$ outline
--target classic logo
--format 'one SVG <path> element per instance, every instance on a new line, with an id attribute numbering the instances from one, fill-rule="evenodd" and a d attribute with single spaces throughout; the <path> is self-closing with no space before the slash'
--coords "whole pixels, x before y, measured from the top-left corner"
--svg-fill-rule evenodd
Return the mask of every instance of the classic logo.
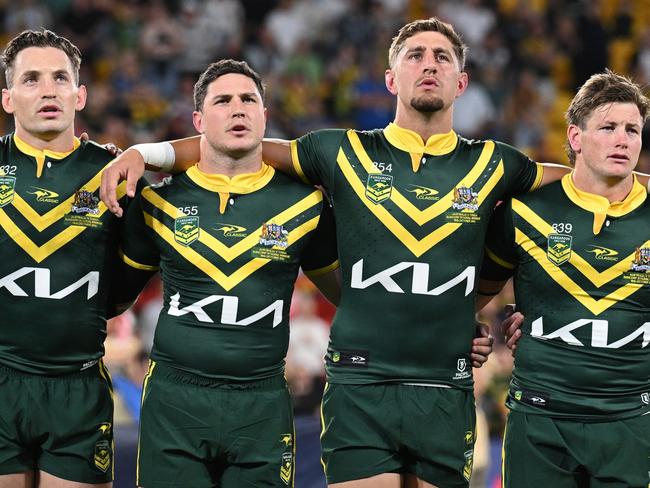
<path id="1" fill-rule="evenodd" d="M 364 368 L 368 367 L 369 359 L 369 351 L 365 350 L 342 350 L 338 351 L 332 351 L 331 356 L 331 364 L 342 367 L 359 367 Z"/>
<path id="2" fill-rule="evenodd" d="M 635 255 L 633 263 L 631 265 L 631 271 L 646 273 L 650 272 L 650 248 L 647 247 L 643 248 L 636 248 Z"/>
<path id="3" fill-rule="evenodd" d="M 32 187 L 35 191 L 31 192 L 27 192 L 28 194 L 35 195 L 38 202 L 51 203 L 59 203 L 59 194 L 53 191 L 33 186 Z"/>
<path id="4" fill-rule="evenodd" d="M 14 197 L 14 194 L 16 178 L 9 176 L 2 176 L 0 179 L 0 208 L 12 202 Z"/>
<path id="5" fill-rule="evenodd" d="M 439 200 L 438 194 L 439 192 L 431 188 L 426 187 L 418 185 L 413 185 L 408 185 L 413 188 L 406 191 L 415 194 L 416 199 L 421 200 Z"/>
<path id="6" fill-rule="evenodd" d="M 365 196 L 373 203 L 378 204 L 390 198 L 392 190 L 393 178 L 391 175 L 375 174 L 369 174 L 367 179 Z"/>
<path id="7" fill-rule="evenodd" d="M 288 245 L 288 230 L 287 232 L 281 224 L 266 223 L 262 225 L 262 235 L 261 233 L 259 244 L 265 246 L 272 247 L 276 246 L 285 249 Z"/>
<path id="8" fill-rule="evenodd" d="M 74 193 L 75 194 L 71 209 L 72 213 L 84 215 L 89 214 L 95 215 L 99 213 L 99 197 L 94 196 L 92 192 L 82 189 Z"/>
<path id="9" fill-rule="evenodd" d="M 569 260 L 571 256 L 572 236 L 563 234 L 549 234 L 547 242 L 547 256 L 550 261 L 558 267 Z"/>
<path id="10" fill-rule="evenodd" d="M 293 442 L 292 438 L 292 434 L 288 433 L 282 435 L 280 441 L 281 442 L 285 444 L 285 446 L 291 446 Z"/>
<path id="11" fill-rule="evenodd" d="M 595 257 L 595 259 L 599 260 L 614 261 L 618 261 L 619 257 L 618 256 L 618 252 L 614 250 L 600 246 L 595 246 L 594 245 L 590 246 L 593 249 L 587 249 L 586 252 L 593 253 Z"/>
<path id="12" fill-rule="evenodd" d="M 221 223 L 217 223 L 218 227 L 213 228 L 215 230 L 223 232 L 224 237 L 243 237 L 247 236 L 246 229 L 245 227 L 237 226 L 239 225 Z"/>
<path id="13" fill-rule="evenodd" d="M 453 199 L 452 208 L 456 210 L 466 210 L 474 212 L 478 210 L 478 193 L 474 191 L 471 187 L 462 186 L 454 188 L 454 194 Z"/>
<path id="14" fill-rule="evenodd" d="M 280 468 L 280 477 L 283 482 L 287 485 L 289 485 L 291 481 L 292 477 L 293 465 L 293 452 L 286 452 L 282 454 L 282 464 Z"/>
<path id="15" fill-rule="evenodd" d="M 199 221 L 199 216 L 188 216 L 186 217 L 181 217 L 174 220 L 174 237 L 176 242 L 185 246 L 188 246 L 197 240 L 200 234 Z"/>
<path id="16" fill-rule="evenodd" d="M 103 472 L 107 472 L 111 464 L 111 456 L 110 445 L 108 440 L 99 441 L 95 444 L 94 457 L 94 462 L 96 467 Z"/>

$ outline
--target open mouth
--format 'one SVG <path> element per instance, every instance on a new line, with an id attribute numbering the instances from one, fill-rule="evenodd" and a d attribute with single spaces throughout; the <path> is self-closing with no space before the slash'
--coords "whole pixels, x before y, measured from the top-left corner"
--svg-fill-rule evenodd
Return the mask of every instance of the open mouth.
<path id="1" fill-rule="evenodd" d="M 244 125 L 235 125 L 230 128 L 230 132 L 236 135 L 242 135 L 248 132 L 250 130 Z"/>
<path id="2" fill-rule="evenodd" d="M 44 106 L 39 109 L 38 113 L 43 115 L 47 117 L 52 117 L 57 115 L 62 112 L 61 111 L 59 107 L 55 105 L 46 105 L 48 106 Z"/>

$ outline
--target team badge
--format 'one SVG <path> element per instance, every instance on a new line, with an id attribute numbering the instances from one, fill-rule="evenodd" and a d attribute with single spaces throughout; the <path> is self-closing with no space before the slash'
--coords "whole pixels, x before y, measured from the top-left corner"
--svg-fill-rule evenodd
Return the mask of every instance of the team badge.
<path id="1" fill-rule="evenodd" d="M 174 238 L 176 242 L 185 246 L 188 246 L 194 242 L 199 238 L 200 231 L 199 224 L 199 216 L 188 216 L 175 219 L 174 224 Z"/>
<path id="2" fill-rule="evenodd" d="M 218 227 L 213 228 L 218 231 L 223 232 L 224 237 L 243 237 L 247 236 L 246 228 L 236 225 L 232 224 L 218 223 Z"/>
<path id="3" fill-rule="evenodd" d="M 632 272 L 633 271 L 643 273 L 650 273 L 650 247 L 646 247 L 644 248 L 637 248 L 635 252 L 635 256 L 630 268 Z"/>
<path id="4" fill-rule="evenodd" d="M 340 361 L 341 357 L 340 353 L 338 352 L 334 352 L 332 355 L 332 362 L 337 363 Z"/>
<path id="5" fill-rule="evenodd" d="M 111 464 L 111 453 L 110 444 L 108 440 L 99 441 L 95 444 L 94 457 L 94 463 L 97 468 L 103 472 L 107 472 Z"/>
<path id="6" fill-rule="evenodd" d="M 418 185 L 408 185 L 413 188 L 406 191 L 415 194 L 416 199 L 421 200 L 439 200 L 438 194 L 439 192 L 431 188 L 426 187 Z"/>
<path id="7" fill-rule="evenodd" d="M 282 225 L 270 223 L 266 223 L 262 225 L 262 232 L 259 243 L 260 245 L 270 247 L 278 247 L 284 249 L 288 246 L 288 231 L 286 231 Z"/>
<path id="8" fill-rule="evenodd" d="M 390 198 L 392 190 L 393 178 L 391 175 L 375 174 L 369 174 L 368 176 L 365 195 L 372 203 L 378 204 Z"/>
<path id="9" fill-rule="evenodd" d="M 646 392 L 645 392 L 641 394 L 641 398 L 642 402 L 646 405 L 650 405 L 650 393 Z"/>
<path id="10" fill-rule="evenodd" d="M 95 215 L 99 214 L 99 197 L 94 196 L 92 192 L 82 189 L 75 193 L 74 199 L 71 208 L 71 212 L 75 214 L 86 215 L 88 214 Z"/>
<path id="11" fill-rule="evenodd" d="M 291 256 L 286 250 L 289 244 L 288 240 L 289 232 L 285 229 L 283 225 L 271 223 L 263 223 L 261 230 L 261 234 L 257 246 L 251 249 L 251 255 L 256 258 L 268 259 L 278 261 L 286 262 L 290 260 Z"/>
<path id="12" fill-rule="evenodd" d="M 293 452 L 286 452 L 282 454 L 282 464 L 280 468 L 280 478 L 286 485 L 290 485 L 292 477 L 293 469 Z"/>
<path id="13" fill-rule="evenodd" d="M 59 194 L 53 191 L 42 188 L 36 187 L 31 187 L 36 191 L 31 192 L 27 192 L 28 194 L 35 195 L 38 202 L 51 203 L 59 203 Z"/>
<path id="14" fill-rule="evenodd" d="M 15 186 L 16 178 L 11 176 L 2 176 L 0 179 L 0 208 L 12 202 L 14 197 L 15 190 Z"/>
<path id="15" fill-rule="evenodd" d="M 478 194 L 470 187 L 459 186 L 454 189 L 452 208 L 456 210 L 465 211 L 470 211 L 474 212 L 478 210 Z"/>
<path id="16" fill-rule="evenodd" d="M 547 241 L 547 256 L 550 261 L 558 267 L 569 260 L 571 256 L 572 240 L 572 236 L 563 234 L 549 234 Z"/>
<path id="17" fill-rule="evenodd" d="M 468 378 L 471 377 L 471 373 L 468 367 L 467 358 L 457 358 L 457 371 L 452 379 L 457 380 Z"/>

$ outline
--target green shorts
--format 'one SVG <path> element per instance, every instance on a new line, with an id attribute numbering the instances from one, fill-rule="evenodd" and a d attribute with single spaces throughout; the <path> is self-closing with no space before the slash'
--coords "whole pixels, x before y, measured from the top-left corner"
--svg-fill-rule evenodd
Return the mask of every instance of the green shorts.
<path id="1" fill-rule="evenodd" d="M 50 377 L 25 373 L 0 366 L 0 474 L 11 474 L 41 470 L 62 479 L 84 483 L 97 484 L 110 482 L 113 478 L 113 395 L 109 375 L 102 362 L 81 372 L 62 376 Z"/>
<path id="2" fill-rule="evenodd" d="M 195 488 L 211 487 L 232 488 L 275 487 L 293 487 L 295 444 L 292 405 L 285 379 L 281 375 L 263 380 L 248 382 L 218 381 L 186 373 L 161 363 L 152 362 L 145 380 L 140 425 L 137 472 L 138 485 L 145 488 L 185 486 Z"/>
<path id="3" fill-rule="evenodd" d="M 476 414 L 473 393 L 457 389 L 397 384 L 378 384 L 362 385 L 328 384 L 325 389 L 322 407 L 323 419 L 323 430 L 321 438 L 326 476 L 330 484 L 354 480 L 391 472 L 415 474 L 418 478 L 441 487 L 451 488 L 468 486 L 472 468 Z"/>
<path id="4" fill-rule="evenodd" d="M 509 488 L 548 486 L 555 488 L 648 488 L 650 484 L 650 415 L 615 421 L 588 423 L 511 411 L 508 418 L 504 442 L 504 487 Z"/>

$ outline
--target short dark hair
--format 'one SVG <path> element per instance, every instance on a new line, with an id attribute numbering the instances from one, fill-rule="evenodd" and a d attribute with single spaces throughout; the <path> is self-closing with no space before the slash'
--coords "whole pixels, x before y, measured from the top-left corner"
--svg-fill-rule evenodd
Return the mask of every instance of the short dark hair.
<path id="1" fill-rule="evenodd" d="M 252 79 L 255 83 L 263 100 L 265 95 L 265 86 L 259 74 L 255 71 L 244 61 L 238 61 L 231 59 L 223 59 L 209 65 L 208 67 L 200 76 L 194 87 L 194 92 L 193 96 L 194 102 L 194 110 L 201 111 L 210 84 L 221 76 L 232 73 L 244 75 Z"/>
<path id="2" fill-rule="evenodd" d="M 565 118 L 568 125 L 574 125 L 584 129 L 588 120 L 597 108 L 612 103 L 634 103 L 638 108 L 644 124 L 650 115 L 650 100 L 644 94 L 640 86 L 629 78 L 618 74 L 606 68 L 605 72 L 592 75 L 581 87 L 571 102 L 569 107 L 565 114 Z M 567 140 L 566 150 L 570 163 L 575 165 L 576 155 Z"/>
<path id="3" fill-rule="evenodd" d="M 468 49 L 467 46 L 451 24 L 442 21 L 434 16 L 428 19 L 422 19 L 411 22 L 405 25 L 399 30 L 397 35 L 393 39 L 389 51 L 389 66 L 393 69 L 397 57 L 405 42 L 409 38 L 421 32 L 438 32 L 445 36 L 452 44 L 456 56 L 458 60 L 461 72 L 465 67 L 465 62 Z"/>
<path id="4" fill-rule="evenodd" d="M 23 50 L 32 47 L 52 47 L 62 50 L 68 57 L 71 63 L 76 84 L 79 84 L 79 71 L 81 63 L 81 52 L 73 43 L 66 38 L 60 36 L 49 30 L 41 30 L 43 31 L 25 30 L 12 39 L 6 46 L 2 54 L 2 63 L 5 69 L 5 75 L 8 88 L 11 88 L 13 76 L 13 65 L 18 54 Z"/>

